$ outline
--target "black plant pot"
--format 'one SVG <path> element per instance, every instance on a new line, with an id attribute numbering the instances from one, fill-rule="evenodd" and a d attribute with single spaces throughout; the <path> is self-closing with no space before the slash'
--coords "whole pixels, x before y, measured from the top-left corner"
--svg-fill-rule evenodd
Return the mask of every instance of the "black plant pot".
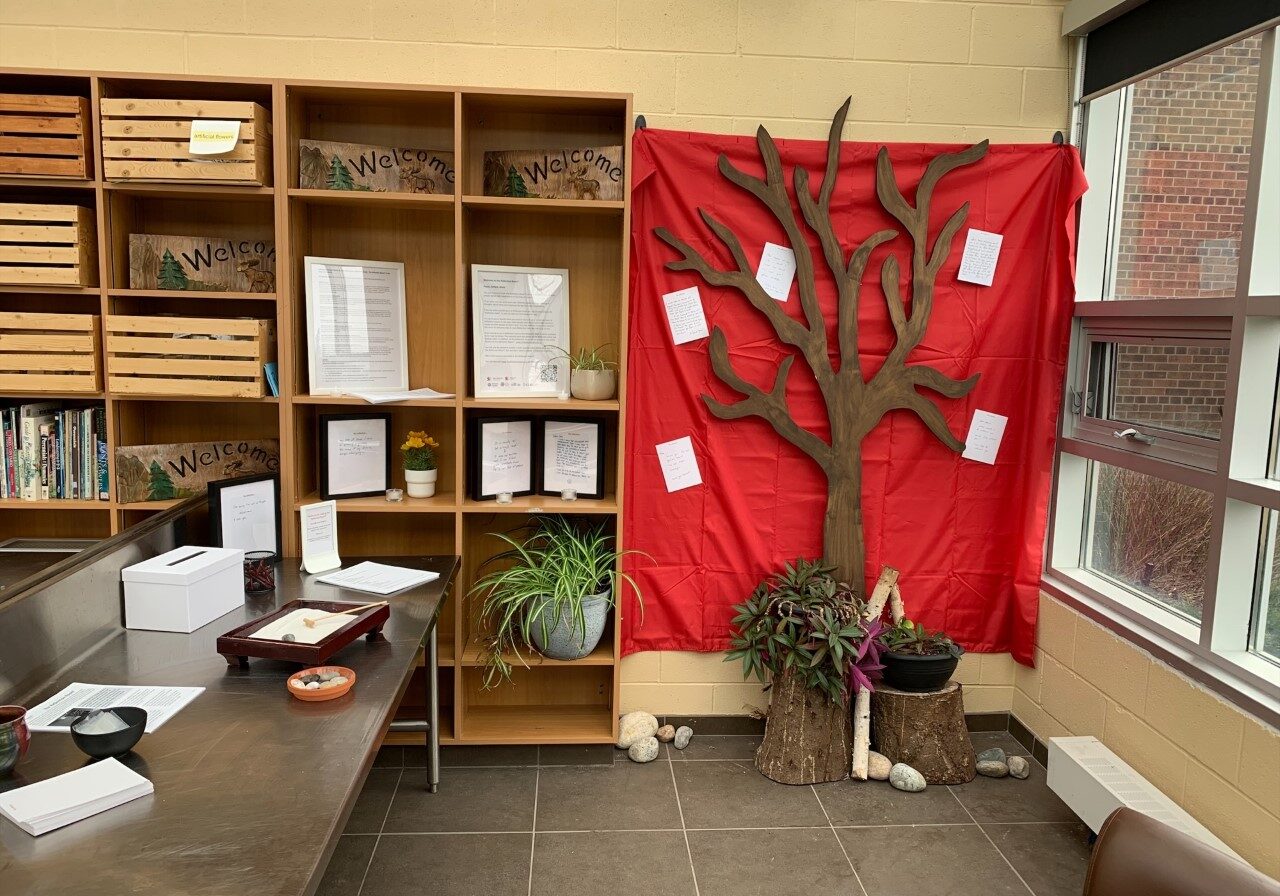
<path id="1" fill-rule="evenodd" d="M 958 664 L 959 656 L 951 653 L 928 655 L 905 654 L 887 651 L 881 654 L 881 661 L 885 667 L 883 673 L 884 680 L 890 687 L 909 692 L 929 692 L 941 689 L 951 677 Z"/>

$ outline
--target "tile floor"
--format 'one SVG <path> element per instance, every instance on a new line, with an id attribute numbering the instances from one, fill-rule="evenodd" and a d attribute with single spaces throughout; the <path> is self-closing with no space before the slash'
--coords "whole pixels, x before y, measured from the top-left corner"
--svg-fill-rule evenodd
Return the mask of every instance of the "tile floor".
<path id="1" fill-rule="evenodd" d="M 930 786 L 923 794 L 903 794 L 880 782 L 791 787 L 769 782 L 750 763 L 758 738 L 753 736 L 700 736 L 684 751 L 665 748 L 657 761 L 639 766 L 611 748 L 555 747 L 446 748 L 439 793 L 427 794 L 421 750 L 395 747 L 381 752 L 331 861 L 319 896 L 455 896 L 606 896 L 626 891 L 665 896 L 784 896 L 821 893 L 860 896 L 1080 896 L 1089 853 L 1086 829 L 1046 786 L 1044 769 L 1036 762 L 1029 781 L 981 779 L 959 787 Z M 976 749 L 997 745 L 1024 756 L 1027 751 L 1006 733 L 974 733 Z"/>

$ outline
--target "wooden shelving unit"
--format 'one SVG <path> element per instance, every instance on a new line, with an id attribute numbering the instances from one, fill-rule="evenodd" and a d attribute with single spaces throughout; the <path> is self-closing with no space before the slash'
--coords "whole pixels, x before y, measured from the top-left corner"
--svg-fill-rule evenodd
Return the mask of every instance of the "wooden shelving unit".
<path id="1" fill-rule="evenodd" d="M 426 429 L 441 442 L 437 495 L 393 505 L 377 497 L 339 501 L 342 555 L 459 553 L 464 567 L 438 631 L 443 739 L 461 743 L 604 743 L 615 738 L 620 627 L 613 621 L 599 648 L 580 662 L 556 662 L 529 655 L 508 686 L 483 690 L 479 642 L 484 633 L 470 589 L 483 562 L 503 547 L 489 532 L 509 532 L 546 513 L 571 513 L 604 523 L 621 538 L 622 474 L 626 370 L 620 371 L 620 395 L 609 401 L 474 398 L 471 380 L 469 266 L 476 263 L 568 267 L 571 285 L 571 348 L 626 345 L 628 202 L 515 199 L 481 196 L 485 150 L 622 144 L 630 172 L 631 97 L 623 94 L 580 94 L 401 85 L 0 69 L 0 92 L 81 95 L 91 100 L 94 179 L 0 178 L 0 201 L 73 202 L 94 210 L 98 232 L 99 286 L 58 288 L 0 285 L 0 310 L 47 310 L 70 313 L 275 318 L 280 398 L 197 398 L 97 393 L 86 395 L 0 395 L 0 404 L 55 399 L 100 402 L 107 408 L 109 454 L 119 445 L 252 438 L 279 438 L 286 554 L 298 553 L 298 507 L 316 500 L 317 416 L 362 407 L 391 413 L 397 439 L 410 429 Z M 370 406 L 355 398 L 308 395 L 302 259 L 306 254 L 397 261 L 405 264 L 411 388 L 430 387 L 459 397 Z M 251 101 L 267 108 L 272 125 L 273 186 L 108 182 L 101 175 L 100 101 L 123 97 Z M 606 498 L 566 503 L 555 497 L 528 496 L 505 506 L 466 498 L 466 422 L 489 413 L 587 413 L 608 423 Z M 270 239 L 277 245 L 275 293 L 132 290 L 128 282 L 128 236 L 135 232 Z M 344 192 L 298 188 L 298 141 L 305 138 L 453 151 L 456 174 L 453 195 Z M 0 502 L 0 535 L 106 537 L 167 507 L 170 502 L 122 503 L 110 501 Z M 407 692 L 400 715 L 417 718 L 424 703 L 425 669 Z"/>

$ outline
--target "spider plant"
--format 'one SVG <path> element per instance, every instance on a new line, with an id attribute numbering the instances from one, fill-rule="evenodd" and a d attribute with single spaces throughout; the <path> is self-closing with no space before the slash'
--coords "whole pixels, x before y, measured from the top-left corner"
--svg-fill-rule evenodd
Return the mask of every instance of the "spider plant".
<path id="1" fill-rule="evenodd" d="M 558 349 L 560 356 L 565 358 L 569 363 L 572 370 L 579 370 L 603 371 L 616 368 L 618 363 L 604 359 L 603 351 L 609 344 L 607 344 L 591 348 L 581 348 L 575 353 L 571 353 L 563 349 Z"/>
<path id="2" fill-rule="evenodd" d="M 618 550 L 613 536 L 605 532 L 603 525 L 585 525 L 562 516 L 547 515 L 511 534 L 489 533 L 507 544 L 508 548 L 486 561 L 483 567 L 499 566 L 476 582 L 471 592 L 484 595 L 481 615 L 491 634 L 484 639 L 485 689 L 510 679 L 513 667 L 509 655 L 526 665 L 521 650 L 532 645 L 535 630 L 545 645 L 553 628 L 566 622 L 585 648 L 588 633 L 583 604 L 595 597 L 600 597 L 616 608 L 620 584 L 626 583 L 634 591 L 643 614 L 643 601 L 638 587 L 632 578 L 618 568 L 625 555 L 639 552 Z"/>

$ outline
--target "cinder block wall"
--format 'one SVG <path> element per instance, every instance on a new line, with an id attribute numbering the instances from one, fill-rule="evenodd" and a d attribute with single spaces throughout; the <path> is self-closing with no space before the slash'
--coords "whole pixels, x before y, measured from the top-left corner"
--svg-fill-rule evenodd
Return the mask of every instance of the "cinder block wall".
<path id="1" fill-rule="evenodd" d="M 1040 738 L 1069 735 L 1095 735 L 1124 760 L 1260 870 L 1280 879 L 1280 733 L 1211 693 L 1148 654 L 1048 596 L 1042 595 L 1036 668 L 1016 667 L 1011 712 Z"/>

